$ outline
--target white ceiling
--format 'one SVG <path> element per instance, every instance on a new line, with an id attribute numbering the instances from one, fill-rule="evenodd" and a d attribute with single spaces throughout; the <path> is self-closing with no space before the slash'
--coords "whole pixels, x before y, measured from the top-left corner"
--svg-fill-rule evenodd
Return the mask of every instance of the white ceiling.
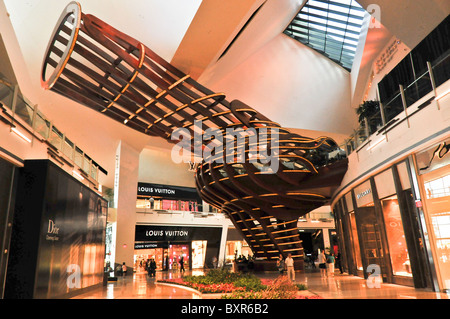
<path id="1" fill-rule="evenodd" d="M 214 73 L 215 79 L 228 76 L 237 65 L 259 49 L 266 43 L 282 32 L 306 0 L 131 0 L 79 0 L 83 12 L 92 14 L 125 33 L 141 41 L 165 59 L 186 73 L 207 79 Z M 105 185 L 113 186 L 114 156 L 118 141 L 123 140 L 138 151 L 149 145 L 163 147 L 167 145 L 162 139 L 149 137 L 134 131 L 94 111 L 51 92 L 40 89 L 40 74 L 45 50 L 58 18 L 69 1 L 53 0 L 0 0 L 4 2 L 9 13 L 29 74 L 20 74 L 21 77 L 27 76 L 32 84 L 24 93 L 48 117 L 55 122 L 57 127 L 61 130 L 99 163 L 109 172 L 108 176 L 100 176 L 100 182 Z M 414 43 L 423 33 L 427 34 L 437 25 L 439 16 L 448 14 L 450 1 L 446 0 L 418 0 L 412 1 L 362 0 L 358 2 L 365 7 L 373 3 L 381 3 L 381 23 L 387 27 L 384 37 L 396 36 L 403 37 L 410 43 Z M 264 3 L 264 7 L 255 17 L 225 56 L 217 64 L 217 59 L 257 8 Z M 374 37 L 366 42 L 372 44 L 364 63 L 370 64 L 377 55 L 376 51 L 384 46 L 386 38 L 378 39 Z M 402 16 L 414 16 L 414 19 L 402 19 L 400 24 L 397 16 L 400 9 Z M 429 9 L 425 19 L 419 19 L 426 3 Z M 284 116 L 288 120 L 291 114 L 282 114 L 283 110 L 276 110 L 280 113 L 280 125 Z M 419 28 L 420 36 L 410 31 Z"/>
<path id="2" fill-rule="evenodd" d="M 105 185 L 112 186 L 114 173 L 114 161 L 116 149 L 121 139 L 139 151 L 148 144 L 164 146 L 166 142 L 161 139 L 149 137 L 126 127 L 94 111 L 52 92 L 41 89 L 40 84 L 40 75 L 45 51 L 55 26 L 61 13 L 70 1 L 52 0 L 3 0 L 10 16 L 29 74 L 18 74 L 19 82 L 30 82 L 29 86 L 25 85 L 21 86 L 23 93 L 33 104 L 37 104 L 40 110 L 67 136 L 110 173 L 106 176 L 100 174 L 100 182 Z M 95 15 L 120 30 L 141 41 L 169 62 L 175 53 L 199 7 L 201 0 L 130 0 L 126 1 L 116 0 L 79 0 L 83 12 Z"/>

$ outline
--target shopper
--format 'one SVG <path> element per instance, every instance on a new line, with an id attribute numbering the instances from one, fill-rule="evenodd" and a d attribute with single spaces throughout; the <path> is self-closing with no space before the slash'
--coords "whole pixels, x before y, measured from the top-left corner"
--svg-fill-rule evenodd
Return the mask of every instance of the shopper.
<path id="1" fill-rule="evenodd" d="M 163 269 L 164 271 L 168 271 L 169 269 L 169 258 L 168 254 L 166 254 L 164 260 L 164 265 Z"/>
<path id="2" fill-rule="evenodd" d="M 285 270 L 285 264 L 282 254 L 280 254 L 278 259 L 277 262 L 277 267 L 281 275 L 282 274 L 283 274 Z"/>
<path id="3" fill-rule="evenodd" d="M 184 265 L 184 258 L 182 255 L 180 258 L 179 264 L 180 262 L 180 272 L 184 272 L 183 273 L 185 272 Z"/>
<path id="4" fill-rule="evenodd" d="M 321 273 L 321 277 L 327 277 L 326 261 L 326 257 L 324 251 L 322 251 L 319 255 L 318 257 L 319 267 Z"/>
<path id="5" fill-rule="evenodd" d="M 295 276 L 294 261 L 292 257 L 291 253 L 289 253 L 287 259 L 286 257 L 285 264 L 286 266 L 288 279 L 292 281 L 295 281 Z"/>
<path id="6" fill-rule="evenodd" d="M 327 264 L 328 277 L 329 276 L 334 276 L 334 267 L 335 259 L 333 255 L 334 254 L 330 254 L 327 258 L 326 264 Z"/>
<path id="7" fill-rule="evenodd" d="M 127 274 L 127 267 L 125 262 L 123 262 L 122 267 L 122 276 L 126 276 Z"/>
<path id="8" fill-rule="evenodd" d="M 341 260 L 341 255 L 339 251 L 337 255 L 336 254 L 335 262 L 335 266 L 337 266 L 339 268 L 340 272 L 340 274 L 343 274 L 343 270 Z"/>
<path id="9" fill-rule="evenodd" d="M 152 258 L 148 264 L 147 269 L 148 269 L 148 273 L 149 277 L 155 277 L 156 275 L 156 270 L 157 266 L 155 260 Z"/>

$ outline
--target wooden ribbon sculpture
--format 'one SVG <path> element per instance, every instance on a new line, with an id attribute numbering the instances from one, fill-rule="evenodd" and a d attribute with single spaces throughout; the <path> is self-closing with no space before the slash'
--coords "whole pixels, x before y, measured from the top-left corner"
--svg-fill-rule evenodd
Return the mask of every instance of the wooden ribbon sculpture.
<path id="1" fill-rule="evenodd" d="M 202 160 L 197 167 L 195 175 L 197 190 L 204 201 L 214 206 L 227 215 L 246 240 L 256 259 L 276 260 L 280 254 L 285 257 L 291 252 L 293 259 L 302 262 L 303 250 L 297 225 L 299 217 L 327 203 L 333 192 L 340 183 L 347 168 L 347 159 L 330 158 L 330 153 L 339 151 L 335 142 L 326 136 L 314 139 L 295 134 L 275 123 L 254 109 L 237 100 L 228 103 L 223 93 L 212 92 L 161 58 L 142 43 L 119 31 L 94 16 L 82 13 L 80 3 L 71 2 L 64 11 L 56 27 L 45 56 L 42 71 L 42 86 L 93 109 L 142 133 L 161 137 L 172 143 L 185 144 L 196 154 L 199 149 Z M 209 129 L 213 129 L 215 137 L 207 140 L 195 138 L 196 131 L 203 135 Z M 229 135 L 231 128 L 235 134 L 231 140 Z M 175 132 L 181 132 L 176 139 L 172 139 Z M 269 166 L 269 153 L 272 161 Z"/>

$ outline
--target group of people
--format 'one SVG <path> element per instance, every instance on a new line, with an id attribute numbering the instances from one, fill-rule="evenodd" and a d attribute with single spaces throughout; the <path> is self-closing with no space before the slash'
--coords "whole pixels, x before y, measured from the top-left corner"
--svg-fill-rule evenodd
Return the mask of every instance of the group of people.
<path id="1" fill-rule="evenodd" d="M 322 277 L 334 276 L 335 269 L 335 265 L 339 268 L 341 275 L 343 272 L 340 262 L 340 254 L 338 253 L 336 257 L 332 254 L 327 255 L 322 250 L 318 257 L 319 268 Z M 289 252 L 287 259 L 283 259 L 283 257 L 280 253 L 277 263 L 277 268 L 282 275 L 286 270 L 288 278 L 292 281 L 295 281 L 295 275 L 294 260 Z M 315 259 L 313 257 L 312 262 L 315 268 L 314 263 Z"/>
<path id="2" fill-rule="evenodd" d="M 144 267 L 147 272 L 149 277 L 155 277 L 156 275 L 157 264 L 156 263 L 153 257 L 152 259 L 147 259 L 147 261 L 144 266 Z M 180 265 L 180 272 L 184 273 L 185 272 L 184 263 L 184 258 L 182 255 L 178 261 Z M 168 257 L 166 263 L 167 267 L 164 267 L 163 271 L 164 270 L 168 270 Z"/>
<path id="3" fill-rule="evenodd" d="M 155 277 L 156 275 L 156 270 L 157 266 L 155 261 L 154 258 L 150 258 L 152 259 L 148 259 L 146 265 L 146 269 L 149 277 Z"/>
<path id="4" fill-rule="evenodd" d="M 339 267 L 340 272 L 342 275 L 343 271 L 340 262 L 340 253 L 338 253 L 336 257 L 332 254 L 330 254 L 326 255 L 324 251 L 321 251 L 321 252 L 318 257 L 319 268 L 321 273 L 322 278 L 323 277 L 334 276 L 335 269 L 335 265 Z"/>

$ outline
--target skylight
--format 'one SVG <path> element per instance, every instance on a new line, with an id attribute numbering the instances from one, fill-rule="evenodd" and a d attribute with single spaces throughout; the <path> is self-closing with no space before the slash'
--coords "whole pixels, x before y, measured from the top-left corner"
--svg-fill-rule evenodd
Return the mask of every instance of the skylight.
<path id="1" fill-rule="evenodd" d="M 283 33 L 314 49 L 346 69 L 350 71 L 352 67 L 355 54 L 366 11 L 354 0 L 309 0 L 303 7 Z"/>

